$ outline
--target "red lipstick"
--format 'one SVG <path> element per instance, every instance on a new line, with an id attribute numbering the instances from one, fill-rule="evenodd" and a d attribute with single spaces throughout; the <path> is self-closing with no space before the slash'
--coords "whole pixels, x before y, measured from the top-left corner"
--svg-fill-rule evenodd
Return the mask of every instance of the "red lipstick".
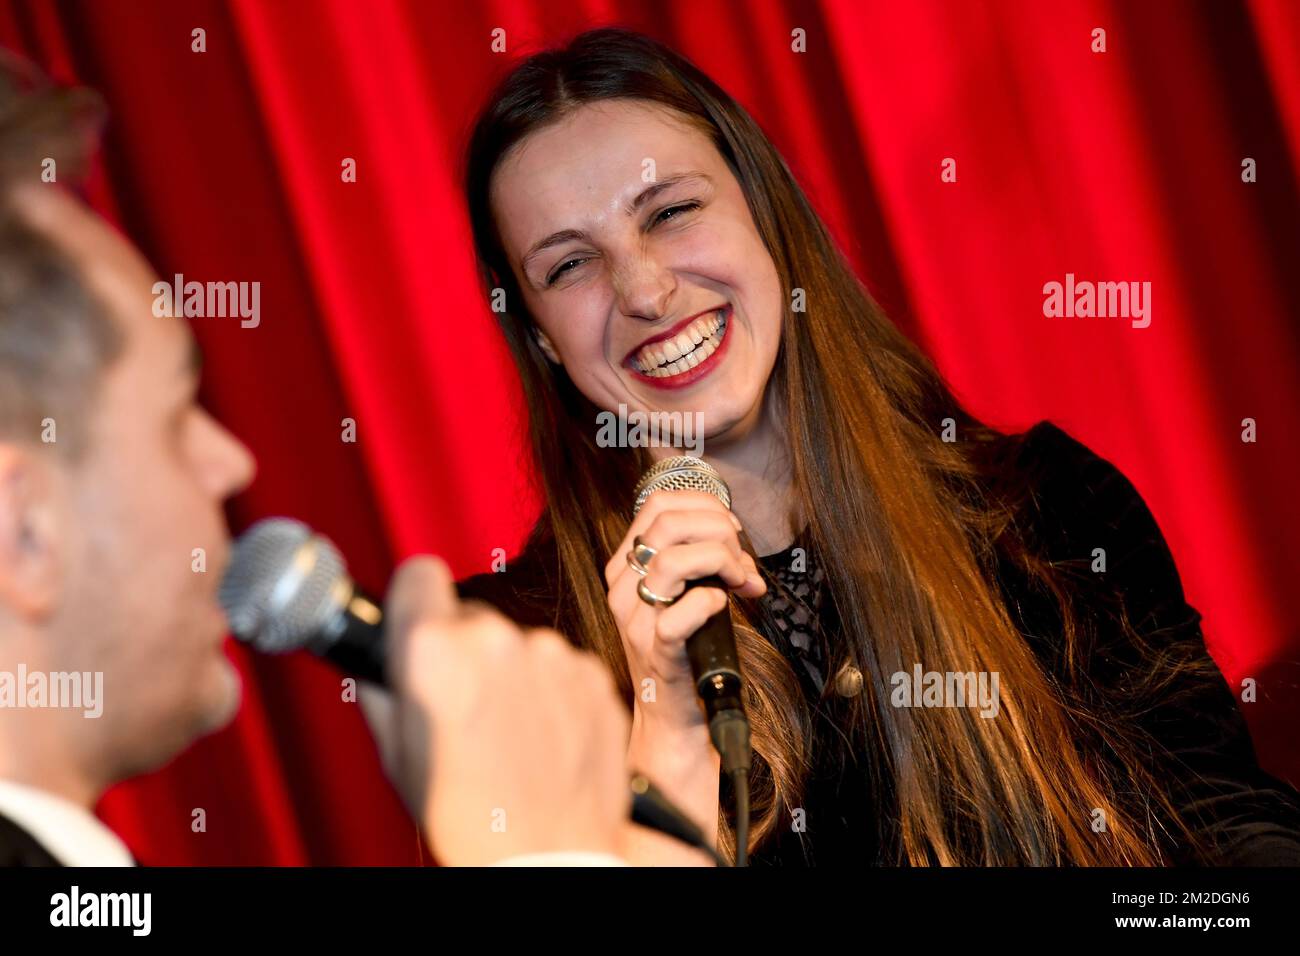
<path id="1" fill-rule="evenodd" d="M 623 363 L 637 379 L 658 389 L 671 390 L 684 388 L 697 382 L 709 374 L 721 363 L 731 338 L 732 309 L 729 305 L 699 313 L 676 324 L 670 329 L 643 342 L 630 352 Z M 724 323 L 721 339 L 712 353 L 693 367 L 681 373 L 661 377 L 648 375 L 635 368 L 631 363 L 636 355 L 648 345 L 673 338 L 698 318 L 715 312 L 721 313 Z"/>

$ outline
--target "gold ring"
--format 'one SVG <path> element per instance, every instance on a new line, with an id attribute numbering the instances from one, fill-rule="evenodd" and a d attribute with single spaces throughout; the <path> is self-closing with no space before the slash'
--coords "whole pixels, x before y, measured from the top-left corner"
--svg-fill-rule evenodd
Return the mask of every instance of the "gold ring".
<path id="1" fill-rule="evenodd" d="M 644 578 L 638 582 L 637 591 L 640 598 L 646 603 L 655 607 L 666 607 L 672 605 L 678 598 L 666 598 L 653 593 L 646 586 Z"/>

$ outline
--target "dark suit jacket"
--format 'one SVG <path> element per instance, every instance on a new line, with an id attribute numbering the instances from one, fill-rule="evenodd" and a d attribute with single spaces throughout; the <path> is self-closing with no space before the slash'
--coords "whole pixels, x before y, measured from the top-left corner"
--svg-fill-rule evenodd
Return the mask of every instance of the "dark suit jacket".
<path id="1" fill-rule="evenodd" d="M 0 814 L 0 867 L 57 867 L 62 866 L 35 838 L 8 818 Z"/>

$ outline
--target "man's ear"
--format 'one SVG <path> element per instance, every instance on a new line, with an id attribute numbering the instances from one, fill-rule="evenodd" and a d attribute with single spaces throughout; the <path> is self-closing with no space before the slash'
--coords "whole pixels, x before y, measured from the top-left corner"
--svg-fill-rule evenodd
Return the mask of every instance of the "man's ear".
<path id="1" fill-rule="evenodd" d="M 62 581 L 62 555 L 59 545 L 58 487 L 54 464 L 44 455 L 16 444 L 0 443 L 0 602 L 15 616 L 31 620 L 39 620 L 49 615 L 56 606 Z"/>
<path id="2" fill-rule="evenodd" d="M 533 331 L 538 345 L 546 357 L 552 364 L 559 365 L 563 364 L 554 345 L 547 335 L 540 328 L 534 327 Z"/>

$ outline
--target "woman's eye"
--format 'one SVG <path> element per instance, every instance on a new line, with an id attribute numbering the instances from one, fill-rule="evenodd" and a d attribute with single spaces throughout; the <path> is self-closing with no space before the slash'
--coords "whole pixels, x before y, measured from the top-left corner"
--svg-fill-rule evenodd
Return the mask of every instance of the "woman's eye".
<path id="1" fill-rule="evenodd" d="M 548 277 L 546 282 L 547 286 L 551 286 L 565 273 L 569 271 L 571 266 L 575 266 L 587 260 L 580 258 L 576 258 L 567 261 L 561 265 Z"/>
<path id="2" fill-rule="evenodd" d="M 661 211 L 655 218 L 652 224 L 658 224 L 658 223 L 676 217 L 669 214 L 684 212 L 699 208 L 700 204 L 698 202 L 692 201 L 669 207 Z"/>
<path id="3" fill-rule="evenodd" d="M 700 208 L 700 204 L 697 200 L 671 206 L 666 208 L 656 215 L 651 225 L 656 225 L 661 222 L 676 218 L 678 214 Z M 564 262 L 549 275 L 546 280 L 546 286 L 551 286 L 565 274 L 575 267 L 587 261 L 587 258 L 576 258 Z"/>

